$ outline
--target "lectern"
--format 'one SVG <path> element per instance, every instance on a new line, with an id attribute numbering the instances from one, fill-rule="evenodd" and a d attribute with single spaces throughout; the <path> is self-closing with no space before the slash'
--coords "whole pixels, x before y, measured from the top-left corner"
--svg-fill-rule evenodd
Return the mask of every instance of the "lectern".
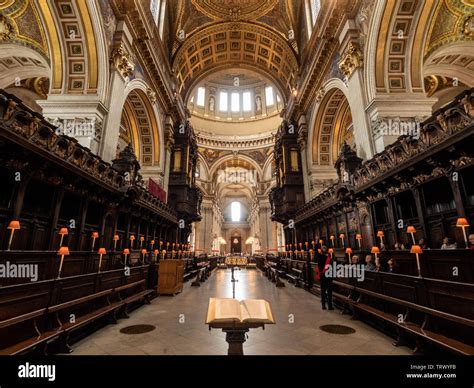
<path id="1" fill-rule="evenodd" d="M 229 345 L 228 351 L 228 355 L 243 355 L 243 345 L 246 340 L 246 334 L 250 329 L 265 328 L 265 324 L 275 324 L 269 303 L 264 300 L 247 300 L 239 301 L 235 299 L 221 299 L 211 298 L 209 304 L 206 323 L 209 325 L 209 330 L 213 329 L 220 329 L 226 333 L 226 340 Z"/>

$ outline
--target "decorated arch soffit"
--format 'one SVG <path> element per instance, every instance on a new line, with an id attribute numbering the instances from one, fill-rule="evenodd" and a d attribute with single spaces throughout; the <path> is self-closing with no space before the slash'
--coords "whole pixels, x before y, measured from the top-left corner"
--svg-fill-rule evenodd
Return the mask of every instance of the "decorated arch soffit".
<path id="1" fill-rule="evenodd" d="M 295 78 L 298 71 L 298 61 L 294 51 L 283 37 L 270 29 L 254 23 L 228 22 L 221 22 L 203 28 L 188 38 L 178 50 L 173 61 L 173 68 L 180 86 L 179 91 L 185 100 L 196 82 L 217 69 L 237 67 L 245 67 L 254 68 L 274 81 L 284 97 L 288 97 L 295 84 Z"/>
<path id="2" fill-rule="evenodd" d="M 346 140 L 349 144 L 353 141 L 350 129 L 352 125 L 352 117 L 349 105 L 346 97 L 340 89 L 334 89 L 329 91 L 325 96 L 318 111 L 314 128 L 312 152 L 313 163 L 322 166 L 333 166 L 339 153 L 341 144 Z"/>
<path id="3" fill-rule="evenodd" d="M 159 132 L 154 112 L 149 100 L 141 90 L 133 90 L 128 96 L 124 105 L 124 109 L 121 120 L 122 125 L 126 131 L 123 138 L 133 146 L 135 153 L 142 166 L 151 166 L 158 165 L 160 160 Z"/>
<path id="4" fill-rule="evenodd" d="M 266 14 L 276 6 L 279 2 L 279 0 L 191 0 L 192 4 L 202 13 L 211 18 L 219 20 L 254 20 Z"/>
<path id="5" fill-rule="evenodd" d="M 428 95 L 432 95 L 437 91 L 453 85 L 455 77 L 458 83 L 463 82 L 471 87 L 474 83 L 474 58 L 474 0 L 444 0 L 439 3 L 430 27 L 424 51 L 425 59 L 425 84 Z"/>

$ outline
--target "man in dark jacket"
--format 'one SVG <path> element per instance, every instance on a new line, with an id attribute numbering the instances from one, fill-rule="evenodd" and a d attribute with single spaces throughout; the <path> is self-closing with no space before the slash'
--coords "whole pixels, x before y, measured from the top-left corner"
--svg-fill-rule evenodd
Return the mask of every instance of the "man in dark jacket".
<path id="1" fill-rule="evenodd" d="M 321 246 L 321 253 L 318 254 L 317 259 L 316 277 L 320 281 L 321 297 L 322 309 L 325 310 L 326 308 L 326 302 L 329 310 L 333 310 L 332 299 L 332 288 L 333 286 L 331 277 L 326 277 L 326 274 L 329 267 L 332 266 L 332 261 L 331 257 L 328 253 L 326 246 Z"/>

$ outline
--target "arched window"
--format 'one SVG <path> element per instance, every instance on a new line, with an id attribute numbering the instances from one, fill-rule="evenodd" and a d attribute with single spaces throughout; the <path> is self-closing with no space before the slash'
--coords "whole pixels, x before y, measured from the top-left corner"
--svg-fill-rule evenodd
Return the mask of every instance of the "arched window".
<path id="1" fill-rule="evenodd" d="M 151 0 L 150 3 L 150 9 L 153 16 L 153 18 L 159 30 L 160 37 L 163 38 L 164 29 L 166 12 L 166 0 Z"/>
<path id="2" fill-rule="evenodd" d="M 240 202 L 232 202 L 231 207 L 231 214 L 232 222 L 240 222 L 241 218 L 241 206 Z"/>

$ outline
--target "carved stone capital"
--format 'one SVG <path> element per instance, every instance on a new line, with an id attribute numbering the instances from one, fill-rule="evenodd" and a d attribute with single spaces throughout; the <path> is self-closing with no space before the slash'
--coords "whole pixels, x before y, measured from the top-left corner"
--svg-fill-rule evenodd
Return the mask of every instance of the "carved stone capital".
<path id="1" fill-rule="evenodd" d="M 363 55 L 358 44 L 353 42 L 350 42 L 340 61 L 338 63 L 340 69 L 344 76 L 348 79 L 350 78 L 356 69 L 363 66 Z"/>
<path id="2" fill-rule="evenodd" d="M 121 75 L 124 78 L 130 77 L 133 73 L 135 66 L 132 62 L 129 53 L 127 53 L 122 43 L 119 46 L 114 48 L 111 55 L 111 60 L 116 69 Z"/>

